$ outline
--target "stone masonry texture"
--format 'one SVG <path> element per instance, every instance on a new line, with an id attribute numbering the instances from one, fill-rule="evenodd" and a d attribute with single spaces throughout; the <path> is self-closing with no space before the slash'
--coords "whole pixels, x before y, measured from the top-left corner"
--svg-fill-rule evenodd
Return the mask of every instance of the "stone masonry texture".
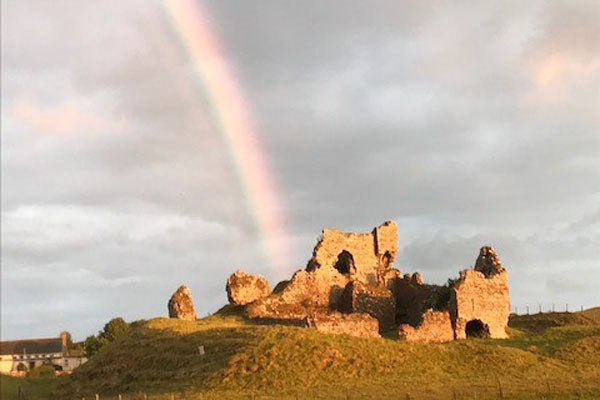
<path id="1" fill-rule="evenodd" d="M 378 338 L 381 333 L 396 331 L 401 340 L 442 342 L 470 337 L 484 337 L 505 338 L 510 306 L 507 272 L 492 246 L 481 247 L 473 269 L 462 270 L 458 278 L 449 280 L 447 285 L 427 285 L 419 272 L 403 274 L 393 266 L 399 248 L 396 222 L 386 221 L 369 232 L 357 233 L 328 228 L 323 230 L 305 269 L 299 270 L 288 280 L 280 282 L 272 293 L 266 278 L 237 271 L 227 281 L 228 298 L 232 304 L 244 306 L 246 316 L 260 323 L 282 323 L 313 328 L 322 332 Z"/>
<path id="2" fill-rule="evenodd" d="M 175 318 L 184 320 L 193 321 L 196 319 L 196 314 L 190 289 L 186 286 L 182 284 L 174 293 L 168 302 L 168 310 L 170 318 Z"/>

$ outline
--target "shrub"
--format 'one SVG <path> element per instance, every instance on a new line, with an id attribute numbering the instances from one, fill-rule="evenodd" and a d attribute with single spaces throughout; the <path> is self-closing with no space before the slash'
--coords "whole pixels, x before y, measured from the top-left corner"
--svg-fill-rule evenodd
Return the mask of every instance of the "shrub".
<path id="1" fill-rule="evenodd" d="M 99 332 L 96 336 L 92 335 L 88 336 L 84 342 L 85 356 L 90 357 L 99 351 L 103 346 L 128 332 L 130 328 L 130 324 L 123 320 L 123 318 L 117 317 L 106 323 L 103 330 Z"/>
<path id="2" fill-rule="evenodd" d="M 88 336 L 84 342 L 84 347 L 85 353 L 87 357 L 90 357 L 99 351 L 102 346 L 106 343 L 106 340 L 100 338 L 97 336 L 91 335 L 89 336 Z"/>
<path id="3" fill-rule="evenodd" d="M 28 372 L 27 376 L 30 377 L 34 378 L 45 377 L 51 377 L 55 376 L 55 369 L 53 366 L 49 365 L 42 365 L 32 369 L 32 370 Z"/>

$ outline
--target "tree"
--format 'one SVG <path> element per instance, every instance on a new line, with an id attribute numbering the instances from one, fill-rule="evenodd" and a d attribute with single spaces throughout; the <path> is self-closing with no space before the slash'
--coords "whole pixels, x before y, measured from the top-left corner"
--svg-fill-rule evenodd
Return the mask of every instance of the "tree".
<path id="1" fill-rule="evenodd" d="M 104 327 L 103 331 L 100 332 L 98 336 L 104 339 L 109 342 L 113 342 L 117 337 L 121 336 L 126 333 L 127 333 L 130 327 L 128 323 L 124 321 L 124 319 L 120 317 L 116 317 L 109 321 Z"/>
<path id="2" fill-rule="evenodd" d="M 98 336 L 93 335 L 89 335 L 84 342 L 84 347 L 85 353 L 87 357 L 90 357 L 99 351 L 101 347 L 105 344 L 103 340 L 99 339 Z"/>
<path id="3" fill-rule="evenodd" d="M 117 317 L 105 324 L 103 330 L 99 331 L 97 335 L 91 335 L 87 337 L 84 343 L 84 347 L 86 356 L 90 357 L 98 352 L 102 347 L 128 332 L 130 328 L 130 326 L 123 318 Z"/>

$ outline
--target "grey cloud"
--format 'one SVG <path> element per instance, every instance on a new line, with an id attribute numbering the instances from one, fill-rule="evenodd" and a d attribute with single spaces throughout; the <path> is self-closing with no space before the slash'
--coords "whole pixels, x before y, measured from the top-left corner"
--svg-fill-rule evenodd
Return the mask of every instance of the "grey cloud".
<path id="1" fill-rule="evenodd" d="M 559 279 L 557 278 L 548 278 L 546 282 L 547 287 L 551 290 L 555 292 L 559 292 L 563 293 L 567 292 L 574 293 L 590 290 L 590 286 L 584 282 L 577 280 L 576 281 L 569 279 L 565 280 L 564 278 Z"/>
<path id="2" fill-rule="evenodd" d="M 203 3 L 221 46 L 247 97 L 284 209 L 292 251 L 285 273 L 305 264 L 319 231 L 325 226 L 364 231 L 389 218 L 400 221 L 401 249 L 398 262 L 402 269 L 422 271 L 426 279 L 441 282 L 473 263 L 481 244 L 495 244 L 510 271 L 513 302 L 564 301 L 598 304 L 592 289 L 569 290 L 581 280 L 598 281 L 596 249 L 600 242 L 596 221 L 600 176 L 599 152 L 600 29 L 595 20 L 598 2 L 504 2 L 493 5 L 479 2 L 441 5 L 401 2 L 260 2 L 208 1 Z M 227 275 L 238 267 L 268 275 L 272 282 L 282 274 L 269 265 L 235 164 L 200 78 L 159 3 L 110 1 L 88 4 L 64 0 L 53 2 L 7 1 L 2 8 L 2 337 L 56 334 L 47 327 L 64 323 L 80 337 L 98 330 L 111 315 L 135 319 L 164 313 L 167 296 L 183 281 L 190 285 L 203 314 L 225 302 L 223 284 Z M 23 297 L 25 274 L 36 283 L 36 295 Z M 573 277 L 562 288 L 556 285 L 558 273 Z M 61 126 L 47 116 L 66 117 Z"/>

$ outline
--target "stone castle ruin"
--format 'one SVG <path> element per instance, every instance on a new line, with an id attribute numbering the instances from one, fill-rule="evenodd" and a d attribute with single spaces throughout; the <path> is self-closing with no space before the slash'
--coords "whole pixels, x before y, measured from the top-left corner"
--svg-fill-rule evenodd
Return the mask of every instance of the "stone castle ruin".
<path id="1" fill-rule="evenodd" d="M 462 270 L 458 279 L 450 279 L 446 285 L 425 284 L 419 272 L 402 275 L 399 269 L 393 267 L 398 247 L 397 227 L 395 222 L 387 221 L 367 233 L 342 232 L 336 229 L 324 229 L 305 270 L 298 270 L 289 280 L 278 283 L 271 293 L 267 279 L 237 270 L 227 281 L 227 292 L 230 303 L 243 308 L 246 315 L 258 323 L 295 325 L 315 329 L 324 332 L 366 337 L 395 336 L 408 341 L 448 341 L 470 337 L 505 338 L 510 309 L 507 273 L 492 247 L 482 247 L 473 269 Z"/>

